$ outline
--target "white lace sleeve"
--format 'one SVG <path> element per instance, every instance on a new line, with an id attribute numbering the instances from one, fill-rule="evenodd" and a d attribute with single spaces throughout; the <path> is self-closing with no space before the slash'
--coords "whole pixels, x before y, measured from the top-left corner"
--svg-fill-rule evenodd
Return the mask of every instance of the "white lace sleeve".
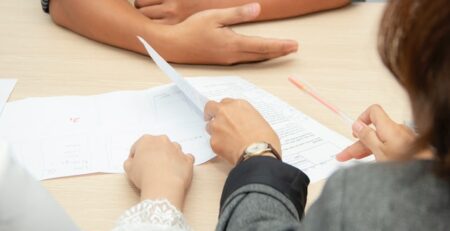
<path id="1" fill-rule="evenodd" d="M 145 200 L 129 209 L 120 217 L 116 227 L 113 231 L 162 231 L 189 231 L 191 230 L 181 212 L 176 209 L 168 200 L 164 199 L 160 200 Z"/>

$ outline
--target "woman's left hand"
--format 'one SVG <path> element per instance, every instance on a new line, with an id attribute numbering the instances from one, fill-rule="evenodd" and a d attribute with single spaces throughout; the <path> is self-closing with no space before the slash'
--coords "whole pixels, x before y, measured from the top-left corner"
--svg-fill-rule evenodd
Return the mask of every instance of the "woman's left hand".
<path id="1" fill-rule="evenodd" d="M 353 133 L 359 140 L 339 153 L 336 157 L 338 161 L 346 161 L 352 159 L 360 159 L 373 154 L 377 161 L 402 160 L 411 159 L 416 154 L 410 152 L 410 148 L 416 137 L 416 136 L 412 130 L 404 125 L 394 122 L 386 113 L 380 105 L 371 105 L 365 112 L 361 114 L 357 121 L 352 126 Z M 373 125 L 375 129 L 371 128 L 370 125 Z"/>
<path id="2" fill-rule="evenodd" d="M 141 200 L 150 199 L 167 199 L 176 207 L 181 211 L 183 207 L 185 196 L 192 180 L 194 158 L 192 155 L 183 153 L 180 145 L 171 141 L 167 136 L 156 136 L 144 135 L 132 146 L 129 157 L 124 163 L 124 168 L 128 177 L 134 184 L 137 188 L 141 189 Z"/>

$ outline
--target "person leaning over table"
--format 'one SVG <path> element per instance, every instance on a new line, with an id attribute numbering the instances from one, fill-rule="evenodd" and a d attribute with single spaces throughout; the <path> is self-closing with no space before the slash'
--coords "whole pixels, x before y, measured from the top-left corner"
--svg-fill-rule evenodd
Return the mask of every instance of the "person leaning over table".
<path id="1" fill-rule="evenodd" d="M 348 4 L 349 0 L 246 0 L 179 0 L 165 1 L 139 0 L 135 1 L 136 9 L 126 0 L 41 0 L 44 11 L 49 12 L 54 22 L 59 25 L 84 36 L 100 42 L 147 55 L 144 49 L 135 36 L 139 35 L 145 38 L 168 62 L 192 64 L 221 64 L 226 65 L 238 63 L 260 61 L 279 57 L 297 51 L 298 45 L 296 41 L 244 36 L 233 32 L 229 26 L 252 21 L 291 17 L 319 11 L 337 8 Z"/>
<path id="2" fill-rule="evenodd" d="M 359 140 L 336 156 L 339 161 L 362 158 L 373 153 L 378 163 L 364 164 L 336 171 L 328 180 L 321 195 L 305 216 L 304 211 L 309 180 L 302 171 L 279 160 L 282 154 L 279 139 L 274 131 L 258 112 L 247 101 L 228 99 L 219 102 L 209 102 L 205 109 L 205 117 L 208 122 L 207 129 L 211 136 L 211 145 L 215 153 L 235 166 L 227 178 L 220 203 L 220 214 L 216 230 L 413 230 L 450 230 L 450 28 L 450 8 L 447 0 L 395 0 L 388 3 L 380 26 L 379 51 L 383 61 L 409 96 L 417 130 L 417 135 L 406 127 L 391 120 L 381 107 L 376 105 L 369 107 L 352 126 L 353 133 Z M 142 202 L 127 211 L 119 221 L 115 231 L 128 230 L 190 230 L 181 213 L 184 198 L 192 177 L 193 156 L 183 154 L 180 146 L 163 137 L 145 136 L 136 143 L 124 165 L 129 178 L 141 191 Z"/>

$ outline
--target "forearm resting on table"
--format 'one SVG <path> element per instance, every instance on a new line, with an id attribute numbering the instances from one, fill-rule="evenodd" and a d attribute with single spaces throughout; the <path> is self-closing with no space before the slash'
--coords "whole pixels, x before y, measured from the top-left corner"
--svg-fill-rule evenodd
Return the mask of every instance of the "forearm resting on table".
<path id="1" fill-rule="evenodd" d="M 292 17 L 303 15 L 320 11 L 333 9 L 341 7 L 346 5 L 350 3 L 350 0 L 214 0 L 209 4 L 215 4 L 210 7 L 213 8 L 221 7 L 219 8 L 231 7 L 245 4 L 255 2 L 259 2 L 261 5 L 261 12 L 260 16 L 255 21 L 260 21 Z"/>
<path id="2" fill-rule="evenodd" d="M 301 216 L 303 217 L 306 202 L 309 179 L 303 172 L 296 168 L 271 157 L 266 157 L 261 156 L 251 158 L 237 165 L 230 173 L 225 183 L 220 203 L 220 211 L 219 222 L 216 230 L 291 230 L 299 224 Z"/>
<path id="3" fill-rule="evenodd" d="M 165 26 L 154 23 L 146 17 L 138 12 L 128 1 L 122 0 L 52 0 L 50 6 L 50 14 L 54 22 L 59 25 L 91 39 L 114 46 L 145 54 L 145 50 L 135 37 L 138 35 L 143 36 L 146 40 L 151 42 L 156 47 L 161 44 L 154 44 L 160 41 L 165 41 L 160 27 Z"/>

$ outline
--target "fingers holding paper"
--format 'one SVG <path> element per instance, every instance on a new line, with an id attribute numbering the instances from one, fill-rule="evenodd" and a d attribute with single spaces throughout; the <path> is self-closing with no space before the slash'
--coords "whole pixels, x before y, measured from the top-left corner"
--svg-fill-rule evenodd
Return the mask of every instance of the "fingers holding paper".
<path id="1" fill-rule="evenodd" d="M 379 105 L 373 105 L 360 115 L 357 121 L 353 124 L 352 129 L 353 133 L 359 140 L 339 153 L 336 158 L 340 161 L 346 161 L 352 159 L 360 159 L 373 154 L 378 161 L 394 160 L 398 160 L 411 158 L 409 148 L 415 139 L 415 135 L 413 131 L 405 126 L 394 122 Z M 372 124 L 374 128 L 370 127 Z"/>
<path id="2" fill-rule="evenodd" d="M 243 100 L 225 99 L 219 103 L 210 100 L 206 105 L 205 110 L 205 119 L 208 121 L 206 129 L 211 136 L 210 144 L 214 152 L 232 164 L 236 164 L 246 148 L 250 145 L 257 142 L 265 142 L 270 143 L 280 154 L 281 148 L 280 141 L 274 130 L 254 107 L 248 102 Z"/>
<path id="3" fill-rule="evenodd" d="M 168 41 L 174 41 L 170 49 L 162 47 L 159 51 L 165 59 L 172 62 L 179 63 L 215 64 L 230 65 L 240 63 L 262 61 L 286 55 L 297 51 L 298 45 L 296 41 L 288 40 L 268 39 L 257 37 L 243 36 L 232 31 L 228 26 L 250 21 L 258 16 L 260 12 L 260 8 L 259 4 L 248 4 L 243 6 L 231 8 L 206 10 L 193 15 L 181 23 L 171 26 Z"/>

